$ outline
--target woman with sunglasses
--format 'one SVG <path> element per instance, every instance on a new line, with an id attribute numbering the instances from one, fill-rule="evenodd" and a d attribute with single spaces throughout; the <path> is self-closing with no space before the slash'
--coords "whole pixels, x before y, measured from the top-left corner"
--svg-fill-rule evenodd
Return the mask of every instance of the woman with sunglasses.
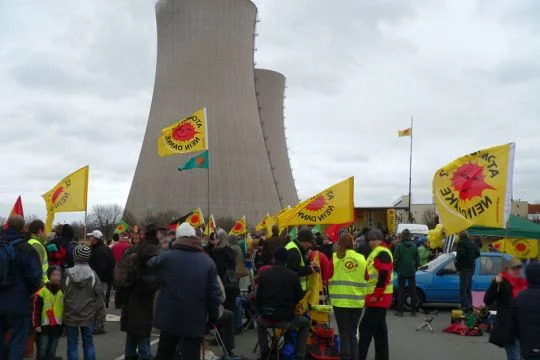
<path id="1" fill-rule="evenodd" d="M 513 300 L 519 293 L 527 288 L 527 282 L 522 273 L 522 269 L 523 265 L 519 259 L 514 258 L 505 264 L 504 271 L 497 275 L 490 285 L 484 297 L 484 301 L 487 306 L 495 305 L 497 313 L 493 326 L 489 341 L 494 344 L 505 349 L 507 356 L 507 360 L 521 360 L 519 343 L 515 336 L 512 325 L 510 308 Z"/>

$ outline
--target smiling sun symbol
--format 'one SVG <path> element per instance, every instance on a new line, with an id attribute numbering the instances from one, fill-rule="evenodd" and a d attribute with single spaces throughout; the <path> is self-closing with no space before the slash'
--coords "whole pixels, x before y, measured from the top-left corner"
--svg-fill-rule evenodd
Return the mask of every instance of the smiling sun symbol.
<path id="1" fill-rule="evenodd" d="M 323 195 L 319 195 L 319 196 L 306 206 L 306 210 L 313 211 L 318 211 L 324 208 L 326 204 L 326 200 Z"/>
<path id="2" fill-rule="evenodd" d="M 184 142 L 191 140 L 192 140 L 196 135 L 200 133 L 196 131 L 195 126 L 191 123 L 187 122 L 182 124 L 173 129 L 172 136 L 174 140 Z"/>
<path id="3" fill-rule="evenodd" d="M 460 200 L 470 200 L 476 196 L 481 197 L 484 190 L 495 189 L 495 188 L 485 182 L 485 177 L 483 173 L 483 167 L 473 163 L 469 163 L 463 165 L 454 172 L 452 179 L 452 184 L 455 190 L 459 192 L 459 196 Z"/>

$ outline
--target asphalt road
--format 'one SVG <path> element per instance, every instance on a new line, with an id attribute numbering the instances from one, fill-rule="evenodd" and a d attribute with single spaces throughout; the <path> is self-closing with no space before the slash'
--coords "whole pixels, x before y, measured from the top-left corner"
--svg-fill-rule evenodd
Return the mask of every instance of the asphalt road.
<path id="1" fill-rule="evenodd" d="M 427 331 L 416 332 L 416 328 L 423 322 L 423 315 L 420 314 L 414 318 L 407 315 L 403 318 L 395 317 L 392 311 L 389 312 L 387 320 L 388 321 L 391 359 L 404 360 L 489 360 L 506 359 L 504 351 L 488 343 L 488 334 L 481 337 L 465 337 L 443 333 L 442 329 L 450 324 L 450 311 L 442 310 L 433 322 L 434 334 Z M 125 336 L 120 330 L 118 311 L 109 309 L 109 320 L 106 325 L 107 334 L 95 336 L 96 351 L 98 360 L 123 360 Z M 257 341 L 255 329 L 236 337 L 237 345 L 235 353 L 249 359 L 256 359 L 258 355 L 252 353 Z M 66 358 L 66 340 L 62 338 L 59 345 L 57 355 Z M 158 339 L 158 333 L 156 330 L 152 336 L 153 350 L 155 355 Z M 208 345 L 207 349 L 217 353 L 217 349 Z M 369 359 L 374 359 L 373 353 Z"/>

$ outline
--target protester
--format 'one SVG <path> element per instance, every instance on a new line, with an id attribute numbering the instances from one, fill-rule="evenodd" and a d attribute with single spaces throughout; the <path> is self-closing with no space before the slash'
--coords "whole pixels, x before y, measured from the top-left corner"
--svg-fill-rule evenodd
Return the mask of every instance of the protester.
<path id="1" fill-rule="evenodd" d="M 0 340 L 4 340 L 8 331 L 11 335 L 10 339 L 7 344 L 9 348 L 7 358 L 9 360 L 21 360 L 26 352 L 27 342 L 30 330 L 32 305 L 31 300 L 32 296 L 40 287 L 42 279 L 42 266 L 38 254 L 34 249 L 25 239 L 24 231 L 25 223 L 24 218 L 20 216 L 10 216 L 7 221 L 7 227 L 0 233 L 0 260 L 2 264 L 7 264 L 7 268 L 0 273 Z M 4 341 L 0 341 L 0 357 L 4 351 Z"/>
<path id="2" fill-rule="evenodd" d="M 40 261 L 42 265 L 43 279 L 43 284 L 47 283 L 47 271 L 49 266 L 48 263 L 47 251 L 45 247 L 45 225 L 43 221 L 39 220 L 34 220 L 28 225 L 27 230 L 27 240 L 30 245 L 35 249 L 38 254 Z"/>
<path id="3" fill-rule="evenodd" d="M 405 284 L 408 283 L 408 288 L 411 298 L 411 312 L 412 316 L 416 316 L 418 297 L 417 299 L 416 284 L 416 279 L 415 275 L 419 265 L 419 255 L 417 247 L 411 240 L 411 232 L 406 228 L 401 235 L 402 236 L 401 241 L 396 246 L 394 250 L 394 268 L 398 275 L 398 302 L 396 316 L 403 316 L 403 306 L 405 299 Z"/>
<path id="4" fill-rule="evenodd" d="M 234 235 L 228 235 L 228 242 L 234 252 L 235 256 L 235 275 L 239 280 L 248 276 L 249 276 L 249 272 L 245 265 L 244 261 L 243 252 L 240 246 L 238 237 Z M 238 291 L 238 295 L 235 299 L 235 307 L 234 311 L 235 319 L 235 334 L 238 335 L 243 332 L 242 324 L 244 312 L 243 309 L 244 299 L 239 296 L 241 291 Z"/>
<path id="5" fill-rule="evenodd" d="M 540 267 L 540 263 L 536 262 L 532 262 L 525 268 L 526 278 L 528 284 L 528 288 L 520 292 L 515 299 L 513 309 L 512 307 L 513 322 L 517 338 L 519 339 L 521 354 L 522 358 L 526 360 L 540 360 Z"/>
<path id="6" fill-rule="evenodd" d="M 515 337 L 515 334 L 513 330 L 512 317 L 510 310 L 513 300 L 519 293 L 527 288 L 527 282 L 522 276 L 522 262 L 515 258 L 506 263 L 504 267 L 504 271 L 497 275 L 490 285 L 484 296 L 484 301 L 487 306 L 491 306 L 496 305 L 497 312 L 492 330 L 490 336 L 490 342 L 500 347 L 504 347 L 507 355 L 507 360 L 521 360 L 519 344 Z"/>
<path id="7" fill-rule="evenodd" d="M 222 337 L 226 352 L 223 358 L 227 360 L 227 355 L 230 360 L 235 357 L 233 351 L 235 347 L 235 314 L 232 312 L 226 309 L 220 304 L 219 311 L 219 316 L 215 323 L 218 327 L 219 334 Z M 226 299 L 225 289 L 218 275 L 217 279 L 220 289 L 220 303 L 223 304 Z"/>
<path id="8" fill-rule="evenodd" d="M 422 266 L 428 263 L 429 261 L 430 254 L 429 241 L 425 238 L 421 238 L 420 241 L 420 246 L 418 247 L 419 261 L 419 265 Z"/>
<path id="9" fill-rule="evenodd" d="M 306 252 L 312 247 L 313 241 L 313 235 L 310 229 L 303 229 L 298 232 L 298 240 L 291 239 L 284 248 L 288 251 L 287 263 L 286 264 L 288 269 L 296 273 L 300 279 L 302 290 L 306 292 L 307 284 L 307 276 L 311 274 L 317 270 L 314 263 L 310 263 L 306 264 Z"/>
<path id="10" fill-rule="evenodd" d="M 369 233 L 369 229 L 368 228 L 364 228 L 361 235 L 355 239 L 355 250 L 359 253 L 361 254 L 367 259 L 371 251 L 371 248 L 368 241 L 367 240 L 367 234 Z"/>
<path id="11" fill-rule="evenodd" d="M 319 247 L 319 251 L 320 251 L 325 254 L 328 259 L 332 259 L 333 255 L 333 251 L 334 245 L 329 236 L 325 235 L 322 239 L 322 243 Z"/>
<path id="12" fill-rule="evenodd" d="M 465 313 L 469 313 L 473 310 L 472 299 L 472 279 L 475 267 L 476 260 L 480 255 L 479 249 L 468 237 L 468 233 L 464 231 L 459 234 L 459 241 L 457 247 L 457 251 L 455 263 L 456 268 L 459 272 L 460 282 L 460 294 L 461 308 Z"/>
<path id="13" fill-rule="evenodd" d="M 103 236 L 102 232 L 98 230 L 95 230 L 88 234 L 87 235 L 91 248 L 91 255 L 89 263 L 90 266 L 98 276 L 100 280 L 103 293 L 103 298 L 105 302 L 105 307 L 108 307 L 109 301 L 110 287 L 112 286 L 114 273 L 115 261 L 112 250 L 103 242 Z M 96 335 L 105 333 L 105 317 L 100 318 L 96 318 L 94 334 Z"/>
<path id="14" fill-rule="evenodd" d="M 329 281 L 333 274 L 334 269 L 333 268 L 333 264 L 326 255 L 322 252 L 318 250 L 313 250 L 309 252 L 309 259 L 310 263 L 314 263 L 317 256 L 318 256 L 319 260 L 321 276 L 322 280 L 324 286 L 327 286 Z"/>
<path id="15" fill-rule="evenodd" d="M 120 234 L 118 242 L 114 244 L 112 248 L 111 248 L 115 262 L 116 263 L 118 263 L 126 251 L 126 250 L 132 246 L 128 234 L 124 232 L 124 233 Z"/>
<path id="16" fill-rule="evenodd" d="M 280 236 L 280 230 L 278 225 L 273 225 L 271 231 L 272 232 L 271 236 L 266 239 L 263 245 L 263 257 L 266 266 L 272 264 L 273 258 L 273 254 L 276 249 L 285 245 L 284 241 Z"/>
<path id="17" fill-rule="evenodd" d="M 350 234 L 342 234 L 337 241 L 337 250 L 333 257 L 333 275 L 329 283 L 329 292 L 340 336 L 340 360 L 352 360 L 356 359 L 357 341 L 356 337 L 359 323 L 364 307 L 364 300 L 367 283 L 364 278 L 366 267 L 366 261 L 363 255 L 357 253 L 354 249 L 352 238 Z"/>
<path id="18" fill-rule="evenodd" d="M 379 230 L 373 230 L 368 233 L 367 238 L 372 250 L 367 260 L 365 278 L 368 283 L 366 291 L 365 304 L 366 309 L 359 327 L 360 331 L 359 348 L 359 360 L 366 360 L 370 344 L 373 337 L 375 344 L 375 358 L 378 360 L 389 360 L 388 333 L 386 318 L 386 314 L 392 303 L 393 289 L 393 259 L 391 251 L 383 245 L 384 234 Z"/>
<path id="19" fill-rule="evenodd" d="M 257 245 L 253 259 L 254 267 L 255 267 L 255 271 L 258 272 L 260 268 L 264 267 L 266 264 L 265 265 L 265 260 L 263 250 L 265 240 L 261 238 L 258 242 Z"/>
<path id="20" fill-rule="evenodd" d="M 122 307 L 121 320 L 121 331 L 126 332 L 125 355 L 125 360 L 152 360 L 150 338 L 152 327 L 153 317 L 154 297 L 159 286 L 159 282 L 151 270 L 147 266 L 148 261 L 159 254 L 160 250 L 157 239 L 150 236 L 142 240 L 139 245 L 126 250 L 125 256 L 129 256 L 134 253 L 135 258 L 135 269 L 128 269 L 134 272 L 133 277 L 135 280 L 135 284 L 125 289 L 117 289 L 117 293 L 121 294 L 121 298 L 126 300 Z"/>
<path id="21" fill-rule="evenodd" d="M 54 360 L 56 356 L 56 349 L 63 332 L 63 325 L 62 319 L 64 311 L 64 294 L 61 289 L 63 272 L 61 267 L 54 266 L 49 268 L 46 275 L 48 280 L 47 284 L 38 291 L 34 296 L 33 311 L 33 328 L 36 334 L 36 343 L 37 353 L 36 360 Z"/>
<path id="22" fill-rule="evenodd" d="M 120 234 L 116 232 L 115 232 L 112 237 L 112 241 L 108 242 L 107 245 L 112 249 L 120 240 Z"/>
<path id="23" fill-rule="evenodd" d="M 256 306 L 260 315 L 258 322 L 257 331 L 261 354 L 261 359 L 267 359 L 270 351 L 268 344 L 268 336 L 266 328 L 270 326 L 279 327 L 283 327 L 298 330 L 296 353 L 295 359 L 300 360 L 305 359 L 306 355 L 306 346 L 309 328 L 309 320 L 303 316 L 295 316 L 295 310 L 296 306 L 303 296 L 303 292 L 298 275 L 294 272 L 286 268 L 287 258 L 292 253 L 281 247 L 274 251 L 274 265 L 270 267 L 260 274 L 258 286 L 256 294 Z"/>
<path id="24" fill-rule="evenodd" d="M 131 236 L 131 242 L 134 246 L 139 244 L 140 240 L 140 234 L 138 232 L 134 232 Z"/>
<path id="25" fill-rule="evenodd" d="M 73 241 L 74 237 L 74 229 L 68 224 L 58 225 L 56 229 L 56 236 L 46 246 L 49 266 L 59 266 L 66 269 L 74 266 L 73 255 L 73 251 L 77 244 Z"/>
<path id="26" fill-rule="evenodd" d="M 101 318 L 105 318 L 104 295 L 99 277 L 96 273 L 89 265 L 92 250 L 87 245 L 78 245 L 73 252 L 74 266 L 66 271 L 66 276 L 64 286 L 64 309 L 63 322 L 66 328 L 67 344 L 67 360 L 78 360 L 78 347 L 79 331 L 81 335 L 84 360 L 96 360 L 96 353 L 93 338 L 93 325 L 96 319 Z"/>
<path id="27" fill-rule="evenodd" d="M 221 279 L 225 288 L 226 294 L 226 300 L 224 304 L 225 309 L 232 311 L 234 314 L 236 307 L 236 298 L 240 295 L 239 280 L 236 274 L 236 255 L 228 242 L 228 233 L 222 229 L 219 229 L 215 237 L 215 241 L 212 243 L 212 247 L 209 251 L 209 255 L 216 265 L 218 275 Z"/>
<path id="28" fill-rule="evenodd" d="M 177 346 L 185 359 L 199 359 L 201 341 L 205 334 L 207 321 L 214 322 L 219 318 L 220 292 L 215 264 L 202 251 L 201 239 L 197 238 L 195 230 L 188 223 L 182 223 L 177 230 L 177 238 L 173 244 L 172 250 L 164 252 L 148 261 L 148 266 L 156 269 L 157 275 L 161 283 L 161 287 L 156 301 L 154 323 L 154 327 L 161 329 L 157 353 L 155 359 L 160 360 L 175 359 Z"/>

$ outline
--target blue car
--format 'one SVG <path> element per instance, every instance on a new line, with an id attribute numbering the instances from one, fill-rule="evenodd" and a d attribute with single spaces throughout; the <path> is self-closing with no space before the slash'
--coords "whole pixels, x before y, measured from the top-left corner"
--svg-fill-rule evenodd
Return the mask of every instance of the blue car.
<path id="1" fill-rule="evenodd" d="M 445 253 L 418 269 L 416 273 L 416 280 L 418 305 L 434 303 L 460 303 L 459 290 L 459 275 L 455 266 L 455 253 Z M 505 260 L 512 257 L 502 253 L 481 253 L 481 255 L 476 261 L 476 266 L 473 276 L 472 291 L 486 291 L 494 277 L 502 271 Z M 411 307 L 412 295 L 409 288 L 405 288 L 406 296 L 404 306 L 408 311 Z M 396 295 L 398 287 L 397 274 L 394 274 L 394 286 Z"/>

